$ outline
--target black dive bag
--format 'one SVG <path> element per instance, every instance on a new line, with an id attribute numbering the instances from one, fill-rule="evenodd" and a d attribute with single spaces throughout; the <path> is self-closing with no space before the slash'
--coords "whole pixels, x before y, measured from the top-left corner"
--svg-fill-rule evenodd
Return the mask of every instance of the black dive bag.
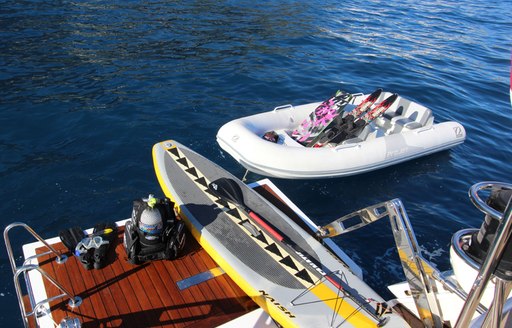
<path id="1" fill-rule="evenodd" d="M 131 220 L 126 223 L 124 237 L 124 245 L 129 263 L 138 264 L 146 261 L 157 260 L 171 260 L 176 258 L 184 247 L 185 243 L 185 226 L 182 220 L 177 220 L 173 208 L 173 203 L 167 198 L 158 200 L 154 206 L 161 214 L 163 226 L 160 234 L 156 235 L 149 235 L 139 229 L 139 225 L 142 212 L 149 207 L 147 203 L 141 199 L 133 201 L 133 208 Z"/>

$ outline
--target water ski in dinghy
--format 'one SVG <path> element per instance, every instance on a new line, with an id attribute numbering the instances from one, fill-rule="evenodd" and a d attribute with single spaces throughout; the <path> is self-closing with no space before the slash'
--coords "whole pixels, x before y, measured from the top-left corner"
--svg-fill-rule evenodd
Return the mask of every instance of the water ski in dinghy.
<path id="1" fill-rule="evenodd" d="M 451 148 L 464 142 L 466 135 L 465 129 L 460 123 L 452 121 L 436 123 L 431 110 L 401 96 L 397 96 L 387 109 L 374 118 L 357 134 L 338 143 L 328 143 L 319 147 L 309 147 L 299 141 L 294 133 L 299 129 L 301 123 L 323 103 L 314 103 L 297 106 L 288 105 L 277 107 L 274 110 L 233 120 L 223 125 L 217 133 L 217 141 L 221 148 L 248 170 L 266 176 L 294 179 L 308 179 L 342 177 L 368 172 Z M 371 95 L 354 94 L 343 108 L 342 117 L 349 113 Z M 394 94 L 390 92 L 381 92 L 373 104 L 379 104 Z M 274 143 L 261 137 L 268 132 L 274 132 Z"/>

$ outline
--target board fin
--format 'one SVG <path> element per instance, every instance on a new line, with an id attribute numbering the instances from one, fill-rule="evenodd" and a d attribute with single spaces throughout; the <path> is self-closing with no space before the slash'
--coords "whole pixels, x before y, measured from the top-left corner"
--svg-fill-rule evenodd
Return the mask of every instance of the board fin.
<path id="1" fill-rule="evenodd" d="M 75 249 L 78 243 L 87 236 L 84 232 L 80 227 L 71 227 L 73 228 L 66 229 L 59 232 L 59 236 L 62 242 L 66 247 L 67 249 L 73 253 L 75 252 Z"/>

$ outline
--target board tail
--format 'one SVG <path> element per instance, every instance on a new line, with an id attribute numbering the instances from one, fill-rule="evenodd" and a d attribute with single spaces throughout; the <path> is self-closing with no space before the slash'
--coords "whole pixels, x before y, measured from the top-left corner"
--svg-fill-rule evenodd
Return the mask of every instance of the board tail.
<path id="1" fill-rule="evenodd" d="M 381 94 L 383 90 L 380 88 L 378 88 L 365 99 L 355 108 L 348 114 L 350 114 L 357 118 L 368 111 L 371 107 L 376 101 Z"/>

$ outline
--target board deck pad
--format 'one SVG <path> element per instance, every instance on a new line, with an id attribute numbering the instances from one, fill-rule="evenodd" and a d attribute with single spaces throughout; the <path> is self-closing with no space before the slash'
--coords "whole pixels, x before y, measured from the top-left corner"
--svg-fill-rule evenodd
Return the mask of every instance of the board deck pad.
<path id="1" fill-rule="evenodd" d="M 181 195 L 187 199 L 201 200 L 204 205 L 214 201 L 217 206 L 190 204 L 186 207 L 202 226 L 206 227 L 211 234 L 218 239 L 223 241 L 223 245 L 231 252 L 238 255 L 239 259 L 252 270 L 274 283 L 290 288 L 301 289 L 305 287 L 296 280 L 290 277 L 290 272 L 282 269 L 278 262 L 291 268 L 298 270 L 298 266 L 288 255 L 284 256 L 283 251 L 274 241 L 263 233 L 257 238 L 252 238 L 243 232 L 243 228 L 238 226 L 242 221 L 246 219 L 244 214 L 237 208 L 211 194 L 208 187 L 208 181 L 184 155 L 185 150 L 174 148 L 168 151 L 175 157 L 175 162 L 181 164 L 189 177 L 183 176 L 183 181 L 173 173 L 174 182 L 184 185 L 189 181 L 193 180 L 199 189 L 203 189 L 204 193 L 190 194 L 190 190 L 186 190 L 186 195 Z M 166 157 L 166 168 L 175 165 L 171 157 Z M 311 284 L 315 281 L 305 273 L 300 276 L 304 278 Z M 271 253 L 279 259 L 277 262 L 271 258 Z M 219 209 L 223 211 L 225 215 L 218 215 Z M 267 264 L 262 267 L 262 262 Z M 193 157 L 190 153 L 186 155 Z"/>
<path id="2" fill-rule="evenodd" d="M 157 176 L 165 194 L 178 205 L 188 227 L 199 242 L 242 289 L 283 326 L 315 326 L 319 327 L 340 326 L 375 327 L 382 319 L 375 315 L 375 307 L 384 300 L 350 271 L 348 267 L 330 253 L 316 240 L 262 197 L 226 171 L 200 155 L 175 141 L 165 141 L 154 146 L 153 155 Z M 277 240 L 256 223 L 252 221 L 244 210 L 215 196 L 208 188 L 209 183 L 221 177 L 234 179 L 242 190 L 245 205 L 282 233 L 300 252 Z M 255 236 L 242 225 L 249 220 L 260 232 Z M 333 284 L 332 280 L 338 281 L 342 288 Z"/>

